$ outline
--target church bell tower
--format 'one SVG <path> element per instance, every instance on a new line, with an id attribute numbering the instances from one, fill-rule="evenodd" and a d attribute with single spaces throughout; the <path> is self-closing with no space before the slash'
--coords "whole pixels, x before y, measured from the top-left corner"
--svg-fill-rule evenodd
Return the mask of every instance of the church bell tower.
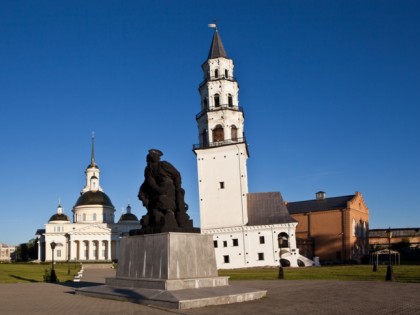
<path id="1" fill-rule="evenodd" d="M 244 114 L 238 98 L 239 87 L 234 75 L 234 67 L 233 60 L 228 58 L 216 26 L 207 60 L 202 65 L 204 79 L 199 86 L 199 90 L 201 102 L 201 111 L 196 115 L 199 137 L 199 144 L 194 145 L 194 151 L 197 157 L 200 206 L 200 218 L 202 230 L 246 225 L 248 221 L 247 210 L 247 202 L 248 184 L 246 163 L 248 156 L 248 149 L 244 131 Z"/>

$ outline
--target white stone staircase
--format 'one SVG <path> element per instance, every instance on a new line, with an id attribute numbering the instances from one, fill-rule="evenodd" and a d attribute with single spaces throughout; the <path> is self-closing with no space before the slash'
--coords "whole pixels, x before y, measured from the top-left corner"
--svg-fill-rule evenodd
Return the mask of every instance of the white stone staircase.
<path id="1" fill-rule="evenodd" d="M 306 267 L 310 267 L 315 266 L 315 262 L 312 260 L 304 256 L 299 254 L 297 258 L 299 260 L 303 262 L 305 266 Z"/>

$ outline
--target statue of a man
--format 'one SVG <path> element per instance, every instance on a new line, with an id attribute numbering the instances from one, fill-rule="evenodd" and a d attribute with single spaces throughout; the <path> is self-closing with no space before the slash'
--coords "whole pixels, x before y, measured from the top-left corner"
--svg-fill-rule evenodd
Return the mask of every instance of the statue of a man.
<path id="1" fill-rule="evenodd" d="M 173 165 L 168 162 L 159 160 L 163 154 L 160 150 L 154 149 L 150 149 L 146 159 L 147 163 L 144 173 L 144 181 L 140 188 L 138 196 L 147 210 L 147 215 L 143 217 L 141 222 L 144 229 L 148 230 L 152 233 L 173 230 L 177 228 L 192 225 L 186 212 L 188 208 L 184 200 L 185 191 L 181 188 L 181 175 Z"/>

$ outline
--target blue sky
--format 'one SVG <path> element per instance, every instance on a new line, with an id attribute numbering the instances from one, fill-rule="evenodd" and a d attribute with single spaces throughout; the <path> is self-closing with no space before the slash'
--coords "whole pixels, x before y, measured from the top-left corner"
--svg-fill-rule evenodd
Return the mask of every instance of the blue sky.
<path id="1" fill-rule="evenodd" d="M 201 65 L 207 57 L 213 32 L 206 26 L 217 18 L 221 37 L 228 55 L 235 62 L 235 74 L 240 86 L 239 101 L 245 112 L 245 129 L 250 151 L 248 163 L 249 187 L 250 192 L 280 191 L 287 202 L 314 199 L 316 191 L 323 190 L 330 197 L 361 192 L 370 210 L 370 228 L 420 227 L 419 181 L 420 129 L 420 1 L 295 1 L 42 1 L 35 1 L 0 1 L 0 242 L 14 244 L 28 241 L 54 215 L 59 197 L 68 216 L 84 185 L 84 172 L 90 160 L 91 132 L 95 131 L 96 160 L 101 170 L 101 185 L 115 205 L 118 218 L 129 200 L 138 218 L 146 212 L 137 199 L 148 148 L 158 148 L 164 152 L 164 158 L 180 170 L 192 219 L 199 224 L 196 160 L 191 146 L 199 141 L 195 116 L 200 110 L 198 86 L 202 79 Z"/>

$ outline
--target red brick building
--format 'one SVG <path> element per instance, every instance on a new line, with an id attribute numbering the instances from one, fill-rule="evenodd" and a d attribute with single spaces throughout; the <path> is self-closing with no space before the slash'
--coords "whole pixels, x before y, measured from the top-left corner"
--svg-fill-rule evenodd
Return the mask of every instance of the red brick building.
<path id="1" fill-rule="evenodd" d="M 369 249 L 368 228 L 369 230 L 369 210 L 365 203 L 361 193 L 357 192 L 353 195 L 326 198 L 326 193 L 321 191 L 315 194 L 317 199 L 287 203 L 287 207 L 291 216 L 299 222 L 296 231 L 296 242 L 301 254 L 309 258 L 318 257 L 322 263 L 339 263 L 349 261 L 361 261 L 363 256 L 368 255 Z"/>

